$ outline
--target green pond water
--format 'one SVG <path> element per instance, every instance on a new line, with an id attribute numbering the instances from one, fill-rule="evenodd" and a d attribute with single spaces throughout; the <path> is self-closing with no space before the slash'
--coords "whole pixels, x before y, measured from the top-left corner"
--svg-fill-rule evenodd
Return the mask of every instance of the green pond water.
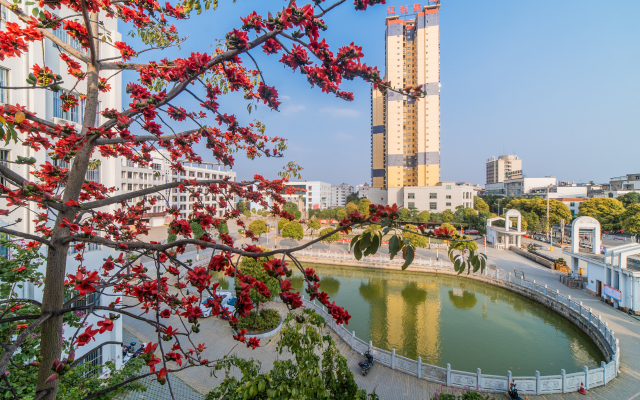
<path id="1" fill-rule="evenodd" d="M 533 376 L 537 369 L 543 375 L 559 374 L 562 368 L 568 373 L 581 371 L 583 367 L 596 368 L 604 358 L 600 351 L 587 335 L 566 319 L 532 300 L 503 289 L 464 278 L 441 275 L 337 266 L 304 264 L 315 269 L 321 279 L 321 289 L 328 293 L 333 301 L 347 309 L 352 317 L 346 328 L 362 340 L 372 341 L 374 346 L 390 351 L 395 348 L 397 354 L 413 359 L 422 358 L 422 362 L 443 367 L 450 363 L 453 369 L 472 372 L 479 368 L 486 374 L 506 375 L 509 369 L 515 376 Z M 302 276 L 294 273 L 293 286 L 302 290 Z M 231 279 L 220 276 L 223 286 L 229 287 L 232 283 Z"/>

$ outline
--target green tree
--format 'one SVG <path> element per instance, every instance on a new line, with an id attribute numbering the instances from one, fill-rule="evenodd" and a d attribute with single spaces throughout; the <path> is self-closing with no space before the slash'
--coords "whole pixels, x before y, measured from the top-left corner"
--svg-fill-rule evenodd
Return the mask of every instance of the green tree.
<path id="1" fill-rule="evenodd" d="M 475 209 L 471 208 L 466 208 L 463 210 L 464 216 L 464 221 L 468 223 L 475 221 L 475 217 L 479 216 L 478 215 L 478 213 Z"/>
<path id="2" fill-rule="evenodd" d="M 585 200 L 579 207 L 579 211 L 578 216 L 589 216 L 594 218 L 600 222 L 602 231 L 618 230 L 622 229 L 621 216 L 624 211 L 623 204 L 619 201 L 620 200 L 602 197 Z"/>
<path id="3" fill-rule="evenodd" d="M 295 203 L 291 202 L 286 202 L 286 204 L 282 207 L 284 211 L 286 211 L 291 214 L 293 215 L 296 211 L 299 211 L 298 207 Z"/>
<path id="4" fill-rule="evenodd" d="M 629 192 L 617 198 L 617 200 L 621 202 L 625 208 L 637 203 L 640 203 L 640 193 L 636 192 Z"/>
<path id="5" fill-rule="evenodd" d="M 429 212 L 427 211 L 423 211 L 418 214 L 418 219 L 417 217 L 418 222 L 423 223 L 430 222 L 431 218 L 431 216 Z"/>
<path id="6" fill-rule="evenodd" d="M 249 210 L 245 210 L 242 214 L 243 214 L 243 216 L 247 218 L 251 218 L 251 212 Z"/>
<path id="7" fill-rule="evenodd" d="M 370 200 L 366 198 L 362 198 L 358 203 L 357 208 L 360 213 L 361 214 L 366 217 L 368 217 L 369 213 L 369 206 L 372 202 Z"/>
<path id="8" fill-rule="evenodd" d="M 351 194 L 347 196 L 346 200 L 347 204 L 351 203 L 358 204 L 359 200 L 358 194 L 356 193 L 351 193 Z"/>
<path id="9" fill-rule="evenodd" d="M 625 233 L 629 234 L 634 235 L 640 234 L 640 203 L 633 203 L 621 214 L 620 218 L 622 227 Z"/>
<path id="10" fill-rule="evenodd" d="M 430 213 L 431 221 L 436 222 L 443 222 L 443 217 L 442 213 Z"/>
<path id="11" fill-rule="evenodd" d="M 229 233 L 229 230 L 226 222 L 222 222 L 220 225 L 220 227 L 218 229 L 219 234 L 223 235 Z"/>
<path id="12" fill-rule="evenodd" d="M 489 206 L 481 197 L 475 195 L 474 200 L 474 209 L 479 212 L 484 211 L 484 212 L 488 212 L 490 211 Z"/>
<path id="13" fill-rule="evenodd" d="M 247 209 L 246 204 L 244 201 L 239 201 L 236 206 L 236 209 L 242 213 Z"/>
<path id="14" fill-rule="evenodd" d="M 270 301 L 280 292 L 280 282 L 275 278 L 270 276 L 264 269 L 263 264 L 274 257 L 262 257 L 258 259 L 255 259 L 247 257 L 243 257 L 239 267 L 241 274 L 254 277 L 259 281 L 264 282 L 270 290 L 270 296 L 266 296 L 260 293 L 255 289 L 251 288 L 249 295 L 252 302 L 256 307 L 258 313 L 259 311 L 259 307 L 261 303 L 265 303 Z"/>
<path id="15" fill-rule="evenodd" d="M 522 213 L 525 212 L 527 213 L 532 212 L 538 216 L 539 220 L 544 218 L 546 222 L 547 208 L 547 202 L 546 198 L 536 197 L 534 198 L 516 198 L 501 206 L 501 212 L 511 209 L 516 209 Z M 563 203 L 554 199 L 549 199 L 549 220 L 551 224 L 559 224 L 561 219 L 564 219 L 566 224 L 571 221 L 571 213 L 567 206 Z"/>
<path id="16" fill-rule="evenodd" d="M 198 238 L 205 234 L 205 230 L 204 230 L 199 222 L 195 221 L 191 221 L 190 224 L 192 231 L 192 237 L 197 239 Z M 168 232 L 167 243 L 171 243 L 177 240 L 177 235 L 171 232 L 171 227 L 168 228 Z"/>
<path id="17" fill-rule="evenodd" d="M 256 219 L 249 224 L 248 229 L 252 231 L 254 235 L 256 235 L 259 240 L 261 235 L 266 233 L 268 229 L 266 224 L 264 220 L 260 219 Z"/>
<path id="18" fill-rule="evenodd" d="M 477 251 L 478 247 L 477 243 L 468 236 L 460 236 L 456 238 L 460 240 L 454 240 L 450 241 L 450 248 L 462 251 L 466 250 L 473 251 Z"/>
<path id="19" fill-rule="evenodd" d="M 347 216 L 347 212 L 344 208 L 339 208 L 336 212 L 335 214 L 335 218 L 339 220 L 341 220 Z"/>
<path id="20" fill-rule="evenodd" d="M 458 235 L 458 231 L 456 229 L 452 224 L 448 223 L 444 223 L 440 225 L 440 228 L 443 228 L 448 230 L 452 236 L 454 236 Z"/>
<path id="21" fill-rule="evenodd" d="M 254 208 L 253 208 L 250 210 L 252 211 L 250 212 L 255 214 L 256 213 L 256 209 Z"/>
<path id="22" fill-rule="evenodd" d="M 291 248 L 293 243 L 293 239 L 297 239 L 299 240 L 303 238 L 304 234 L 302 225 L 296 221 L 293 221 L 286 224 L 282 229 L 282 237 L 287 238 L 291 238 Z"/>
<path id="23" fill-rule="evenodd" d="M 330 250 L 330 244 L 333 242 L 340 240 L 339 232 L 338 234 L 337 232 L 332 235 L 328 236 L 328 237 L 323 239 L 322 241 L 328 244 Z M 335 229 L 329 227 L 322 229 L 319 234 L 319 238 L 330 233 Z"/>
<path id="24" fill-rule="evenodd" d="M 450 210 L 445 210 L 442 214 L 442 221 L 446 223 L 452 222 L 454 218 L 454 213 Z"/>
<path id="25" fill-rule="evenodd" d="M 278 229 L 281 233 L 286 224 L 290 222 L 288 219 L 284 218 L 280 218 L 278 222 Z"/>
<path id="26" fill-rule="evenodd" d="M 295 211 L 293 214 L 295 219 L 298 220 L 300 220 L 302 216 L 302 213 L 299 211 Z"/>
<path id="27" fill-rule="evenodd" d="M 321 227 L 321 225 L 318 219 L 316 218 L 312 218 L 307 221 L 307 230 L 308 228 L 311 232 L 311 235 L 313 239 L 313 232 L 320 229 Z"/>
<path id="28" fill-rule="evenodd" d="M 411 221 L 411 213 L 409 209 L 405 208 L 401 208 L 399 211 L 399 219 L 402 221 Z"/>
<path id="29" fill-rule="evenodd" d="M 404 226 L 404 229 L 411 231 L 416 233 L 412 233 L 404 231 L 403 234 L 406 239 L 409 240 L 409 244 L 415 248 L 422 247 L 427 247 L 427 238 L 418 234 L 417 233 L 418 231 L 416 226 L 408 224 Z"/>
<path id="30" fill-rule="evenodd" d="M 357 210 L 357 204 L 353 202 L 349 202 L 351 203 L 347 203 L 345 207 L 345 210 L 347 214 L 348 215 Z"/>
<path id="31" fill-rule="evenodd" d="M 207 395 L 206 400 L 227 399 L 331 399 L 373 400 L 379 399 L 376 394 L 367 394 L 365 390 L 359 389 L 347 362 L 330 335 L 326 335 L 323 329 L 325 325 L 324 319 L 309 308 L 303 308 L 300 317 L 289 313 L 280 334 L 276 349 L 280 355 L 286 351 L 294 356 L 275 360 L 270 371 L 262 373 L 262 365 L 254 359 L 246 360 L 233 356 L 227 356 L 216 366 L 216 370 L 224 370 L 225 378 L 221 384 Z M 243 374 L 238 379 L 236 370 Z"/>

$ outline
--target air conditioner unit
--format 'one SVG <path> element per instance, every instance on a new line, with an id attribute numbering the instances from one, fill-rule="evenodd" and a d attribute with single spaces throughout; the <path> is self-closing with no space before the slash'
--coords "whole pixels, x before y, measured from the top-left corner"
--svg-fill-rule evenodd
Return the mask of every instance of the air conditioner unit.
<path id="1" fill-rule="evenodd" d="M 78 133 L 82 130 L 82 125 L 65 119 L 54 117 L 53 116 L 52 121 L 52 122 L 58 125 L 62 125 L 63 126 L 67 124 L 73 125 Z"/>

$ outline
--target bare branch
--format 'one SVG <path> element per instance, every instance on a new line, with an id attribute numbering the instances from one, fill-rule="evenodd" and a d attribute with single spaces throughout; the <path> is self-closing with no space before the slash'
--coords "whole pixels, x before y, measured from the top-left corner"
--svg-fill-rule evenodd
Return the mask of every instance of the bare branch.
<path id="1" fill-rule="evenodd" d="M 34 235 L 1 227 L 0 228 L 0 232 L 15 236 L 21 237 L 26 239 L 33 240 L 39 242 L 48 246 L 52 246 L 50 241 L 39 236 Z"/>
<path id="2" fill-rule="evenodd" d="M 90 351 L 89 351 L 84 355 L 80 357 L 73 362 L 70 367 L 72 369 L 75 367 L 82 361 L 91 355 L 91 352 L 95 351 L 100 348 L 106 345 L 114 344 L 118 344 L 122 346 L 123 346 L 123 342 L 113 341 L 106 341 L 97 346 Z"/>
<path id="3" fill-rule="evenodd" d="M 91 24 L 91 18 L 88 12 L 87 7 L 86 0 L 81 0 L 82 13 L 86 28 L 87 28 L 87 33 L 89 38 L 90 56 L 91 60 L 91 64 L 95 66 L 97 65 L 97 53 L 93 33 L 93 28 Z"/>
<path id="4" fill-rule="evenodd" d="M 172 134 L 159 136 L 152 135 L 138 136 L 130 140 L 126 140 L 122 138 L 106 139 L 99 139 L 95 141 L 95 145 L 105 145 L 116 144 L 129 143 L 133 142 L 138 143 L 149 141 L 153 141 L 166 140 L 178 138 L 183 136 L 187 136 L 191 134 L 200 131 L 197 129 L 193 129 L 182 132 L 176 134 Z"/>

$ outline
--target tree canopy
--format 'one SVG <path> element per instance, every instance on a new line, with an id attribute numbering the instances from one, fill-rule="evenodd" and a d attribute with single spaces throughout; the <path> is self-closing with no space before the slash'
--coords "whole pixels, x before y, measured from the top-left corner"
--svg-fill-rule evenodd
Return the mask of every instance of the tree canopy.
<path id="1" fill-rule="evenodd" d="M 371 203 L 370 199 L 365 198 L 361 198 L 358 203 L 357 210 L 365 217 L 369 215 L 369 206 Z"/>
<path id="2" fill-rule="evenodd" d="M 283 229 L 286 224 L 290 222 L 291 221 L 285 218 L 280 218 L 278 221 L 278 230 L 282 232 Z"/>
<path id="3" fill-rule="evenodd" d="M 488 212 L 490 211 L 489 206 L 481 197 L 475 195 L 474 200 L 474 209 L 479 212 L 483 211 L 484 212 Z"/>
<path id="4" fill-rule="evenodd" d="M 516 198 L 501 206 L 502 210 L 515 209 L 521 212 L 534 213 L 538 216 L 539 220 L 546 220 L 547 210 L 547 199 L 539 197 L 535 197 L 533 198 Z M 565 223 L 569 223 L 571 220 L 571 212 L 565 204 L 555 199 L 549 199 L 549 224 L 559 224 L 561 219 L 565 219 Z"/>
<path id="5" fill-rule="evenodd" d="M 636 192 L 630 192 L 618 197 L 617 200 L 621 202 L 625 208 L 626 208 L 634 204 L 640 203 L 640 193 Z"/>
<path id="6" fill-rule="evenodd" d="M 339 233 L 335 233 L 323 239 L 323 242 L 329 243 L 329 247 L 332 242 L 334 242 L 340 240 L 340 236 Z M 330 234 L 334 230 L 328 227 L 323 229 L 322 229 L 319 234 L 320 237 Z"/>
<path id="7" fill-rule="evenodd" d="M 418 232 L 417 226 L 408 224 L 404 226 L 404 229 L 411 231 L 411 232 L 403 232 L 405 238 L 409 240 L 409 244 L 415 248 L 423 248 L 427 246 L 427 239 L 423 236 L 414 233 L 410 233 L 412 232 Z"/>
<path id="8" fill-rule="evenodd" d="M 584 201 L 579 207 L 579 211 L 578 216 L 589 216 L 594 218 L 600 222 L 602 231 L 618 230 L 622 229 L 621 219 L 621 215 L 624 211 L 623 205 L 619 200 L 603 197 L 596 197 Z"/>
<path id="9" fill-rule="evenodd" d="M 316 218 L 312 218 L 307 221 L 307 229 L 311 230 L 312 236 L 313 234 L 313 232 L 320 229 L 321 227 L 320 221 Z"/>
<path id="10" fill-rule="evenodd" d="M 304 236 L 303 228 L 301 224 L 297 221 L 293 221 L 288 223 L 283 227 L 282 232 L 282 236 L 286 238 L 298 239 L 302 239 Z"/>
<path id="11" fill-rule="evenodd" d="M 621 224 L 624 231 L 626 233 L 634 235 L 640 234 L 640 203 L 633 203 L 626 208 L 624 212 L 620 216 Z"/>
<path id="12" fill-rule="evenodd" d="M 249 224 L 248 229 L 252 231 L 254 235 L 256 235 L 258 238 L 263 234 L 267 233 L 268 229 L 267 225 L 265 221 L 261 219 L 256 219 Z"/>
<path id="13" fill-rule="evenodd" d="M 442 220 L 446 223 L 452 222 L 454 218 L 454 214 L 453 211 L 446 209 L 448 210 L 443 211 L 442 216 Z"/>

